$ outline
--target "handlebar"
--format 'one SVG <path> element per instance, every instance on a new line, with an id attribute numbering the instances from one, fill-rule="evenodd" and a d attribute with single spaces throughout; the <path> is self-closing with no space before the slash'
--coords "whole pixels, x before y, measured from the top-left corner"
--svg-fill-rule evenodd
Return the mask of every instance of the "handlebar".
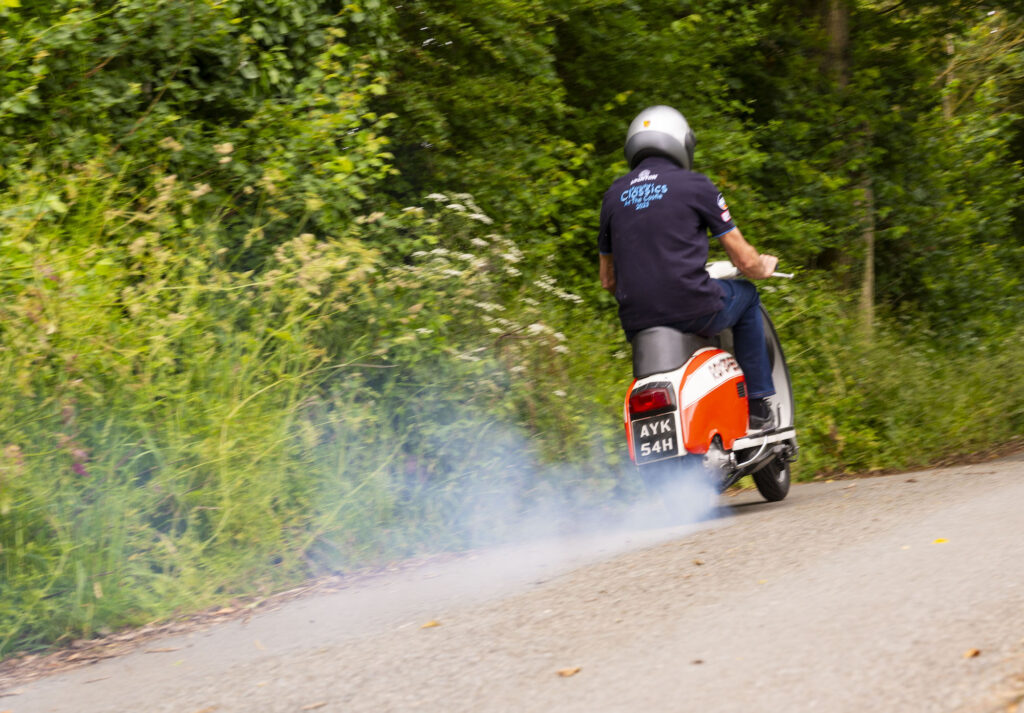
<path id="1" fill-rule="evenodd" d="M 706 264 L 706 269 L 710 276 L 715 279 L 735 279 L 742 276 L 738 268 L 728 261 L 715 261 Z M 794 278 L 794 273 L 785 273 L 776 271 L 772 273 L 771 277 L 790 279 Z"/>

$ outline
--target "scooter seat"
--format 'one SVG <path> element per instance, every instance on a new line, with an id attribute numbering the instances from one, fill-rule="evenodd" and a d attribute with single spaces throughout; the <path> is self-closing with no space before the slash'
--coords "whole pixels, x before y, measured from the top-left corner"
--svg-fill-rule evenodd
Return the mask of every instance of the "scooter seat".
<path id="1" fill-rule="evenodd" d="M 642 330 L 635 335 L 632 341 L 633 365 L 633 376 L 638 380 L 654 374 L 672 371 L 684 365 L 689 358 L 699 349 L 716 345 L 717 339 L 705 338 L 693 333 L 686 333 L 670 327 L 658 326 Z"/>

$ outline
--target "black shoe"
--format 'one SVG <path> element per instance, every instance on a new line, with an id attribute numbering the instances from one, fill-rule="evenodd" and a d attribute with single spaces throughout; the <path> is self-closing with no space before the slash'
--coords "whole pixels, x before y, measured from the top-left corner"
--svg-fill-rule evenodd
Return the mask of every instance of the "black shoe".
<path id="1" fill-rule="evenodd" d="M 749 405 L 748 433 L 753 433 L 773 430 L 777 424 L 774 412 L 766 399 L 751 399 Z"/>
<path id="2" fill-rule="evenodd" d="M 748 434 L 770 431 L 775 429 L 777 425 L 776 418 L 774 412 L 770 411 L 764 416 L 750 414 L 748 422 Z"/>

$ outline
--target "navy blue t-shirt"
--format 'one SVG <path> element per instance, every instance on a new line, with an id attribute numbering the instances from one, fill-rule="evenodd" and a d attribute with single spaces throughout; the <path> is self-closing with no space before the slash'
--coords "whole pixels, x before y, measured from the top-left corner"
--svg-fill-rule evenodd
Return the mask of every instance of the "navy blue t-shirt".
<path id="1" fill-rule="evenodd" d="M 721 288 L 710 279 L 705 269 L 709 246 L 708 236 L 719 237 L 735 228 L 723 196 L 706 176 L 682 168 L 667 158 L 651 157 L 644 160 L 631 172 L 617 179 L 603 197 L 598 244 L 601 253 L 613 255 L 616 281 L 615 295 L 623 328 L 626 332 L 681 322 L 719 311 L 723 307 Z"/>

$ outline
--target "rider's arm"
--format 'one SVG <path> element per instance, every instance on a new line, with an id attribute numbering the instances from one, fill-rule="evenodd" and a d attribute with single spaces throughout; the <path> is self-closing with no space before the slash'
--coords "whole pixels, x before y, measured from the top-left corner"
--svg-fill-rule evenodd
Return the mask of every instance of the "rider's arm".
<path id="1" fill-rule="evenodd" d="M 601 285 L 603 288 L 614 294 L 616 284 L 614 264 L 612 254 L 605 254 L 603 253 L 599 255 L 599 270 Z"/>
<path id="2" fill-rule="evenodd" d="M 743 236 L 737 227 L 718 237 L 730 260 L 740 271 L 746 277 L 752 279 L 763 279 L 771 276 L 777 265 L 779 259 L 773 256 L 760 254 Z"/>

